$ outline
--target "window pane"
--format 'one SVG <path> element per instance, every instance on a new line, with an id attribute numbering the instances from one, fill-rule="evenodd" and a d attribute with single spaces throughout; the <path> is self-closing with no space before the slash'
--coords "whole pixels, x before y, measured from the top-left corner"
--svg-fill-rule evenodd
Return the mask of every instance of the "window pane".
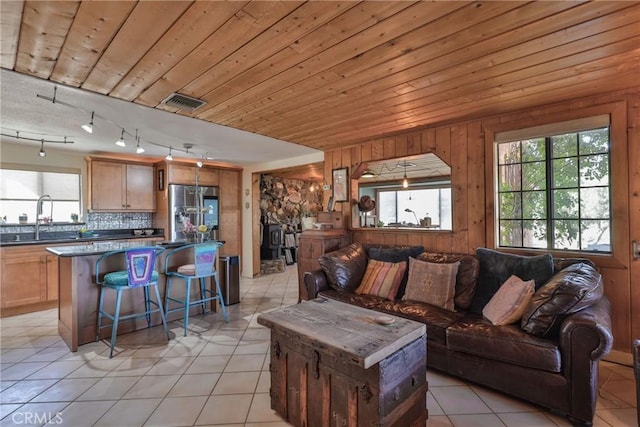
<path id="1" fill-rule="evenodd" d="M 610 233 L 610 221 L 606 220 L 602 220 L 598 221 L 594 220 L 581 221 L 582 228 L 581 231 L 582 242 L 581 240 L 581 250 L 594 251 L 601 251 L 610 252 L 611 250 Z"/>
<path id="2" fill-rule="evenodd" d="M 606 155 L 592 155 L 580 157 L 580 185 L 584 187 L 595 186 L 608 186 L 609 182 L 609 156 L 605 154 Z"/>
<path id="3" fill-rule="evenodd" d="M 609 188 L 597 187 L 595 188 L 586 188 L 581 190 L 580 194 L 581 200 L 580 199 L 581 219 L 609 219 Z"/>
<path id="4" fill-rule="evenodd" d="M 501 164 L 520 163 L 520 142 L 511 142 L 509 143 L 503 143 L 498 145 L 498 163 Z"/>
<path id="5" fill-rule="evenodd" d="M 553 217 L 562 219 L 573 218 L 579 218 L 579 192 L 576 188 L 571 190 L 558 190 L 554 191 L 553 196 L 554 208 Z"/>
<path id="6" fill-rule="evenodd" d="M 516 191 L 521 189 L 521 164 L 516 165 L 502 166 L 500 168 L 500 191 Z"/>
<path id="7" fill-rule="evenodd" d="M 441 203 L 440 210 L 441 213 L 440 218 L 440 229 L 445 230 L 452 230 L 452 211 L 451 188 L 444 188 L 439 190 Z"/>
<path id="8" fill-rule="evenodd" d="M 522 225 L 521 221 L 517 220 L 500 220 L 500 234 L 499 238 L 501 246 L 509 246 L 522 247 Z"/>
<path id="9" fill-rule="evenodd" d="M 48 194 L 55 200 L 80 200 L 80 174 L 56 173 L 42 172 L 42 194 Z"/>
<path id="10" fill-rule="evenodd" d="M 523 246 L 533 248 L 547 248 L 547 226 L 545 221 L 523 221 Z"/>
<path id="11" fill-rule="evenodd" d="M 521 193 L 503 193 L 499 195 L 500 202 L 499 211 L 499 215 L 501 219 L 518 219 L 522 218 L 522 208 Z"/>
<path id="12" fill-rule="evenodd" d="M 553 247 L 556 249 L 575 250 L 579 249 L 578 237 L 580 229 L 578 220 L 559 220 L 553 221 L 554 231 L 554 243 Z"/>
<path id="13" fill-rule="evenodd" d="M 553 186 L 556 188 L 569 188 L 578 186 L 578 163 L 577 158 L 566 158 L 564 159 L 559 159 L 553 160 Z"/>
<path id="14" fill-rule="evenodd" d="M 396 213 L 396 192 L 394 191 L 392 192 L 380 192 L 378 197 L 379 197 L 380 216 L 379 220 L 383 222 L 386 225 L 397 222 Z"/>
<path id="15" fill-rule="evenodd" d="M 608 128 L 598 129 L 579 133 L 580 147 L 580 155 L 600 153 L 609 153 L 609 135 Z"/>
<path id="16" fill-rule="evenodd" d="M 17 224 L 19 221 L 19 216 L 24 213 L 28 215 L 28 222 L 33 223 L 35 222 L 35 215 L 36 211 L 35 206 L 35 202 L 30 200 L 29 201 L 11 200 L 0 200 L 0 214 L 7 217 L 7 223 L 12 224 Z"/>
<path id="17" fill-rule="evenodd" d="M 522 190 L 541 190 L 546 188 L 546 167 L 544 162 L 535 162 L 533 163 L 526 163 L 522 165 Z"/>
<path id="18" fill-rule="evenodd" d="M 534 139 L 522 141 L 522 162 L 529 162 L 543 160 L 546 158 L 545 151 L 545 138 L 538 138 Z"/>
<path id="19" fill-rule="evenodd" d="M 0 197 L 3 199 L 28 200 L 37 200 L 39 196 L 38 191 L 38 185 L 39 181 L 37 172 L 20 170 L 0 169 Z"/>
<path id="20" fill-rule="evenodd" d="M 538 191 L 534 192 L 522 192 L 522 202 L 523 218 L 528 219 L 546 219 L 546 213 L 547 209 L 546 202 L 546 193 L 543 191 Z"/>
<path id="21" fill-rule="evenodd" d="M 559 158 L 564 157 L 575 156 L 578 154 L 577 147 L 577 139 L 575 133 L 560 135 L 551 137 L 552 153 L 552 158 Z"/>

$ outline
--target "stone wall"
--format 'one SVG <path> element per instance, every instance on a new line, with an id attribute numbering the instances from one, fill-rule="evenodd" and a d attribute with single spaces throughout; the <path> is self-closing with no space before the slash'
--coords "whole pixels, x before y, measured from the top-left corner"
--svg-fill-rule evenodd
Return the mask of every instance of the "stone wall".
<path id="1" fill-rule="evenodd" d="M 301 229 L 302 217 L 315 217 L 317 212 L 322 210 L 323 198 L 323 193 L 317 184 L 305 181 L 286 179 L 268 175 L 262 175 L 260 186 L 261 192 L 260 207 L 263 222 L 286 225 L 291 229 L 296 230 Z M 311 191 L 312 185 L 314 191 Z"/>

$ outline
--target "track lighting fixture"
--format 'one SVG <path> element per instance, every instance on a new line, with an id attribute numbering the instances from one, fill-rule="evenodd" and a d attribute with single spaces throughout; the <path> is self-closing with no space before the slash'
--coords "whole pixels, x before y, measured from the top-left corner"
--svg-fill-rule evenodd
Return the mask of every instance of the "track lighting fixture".
<path id="1" fill-rule="evenodd" d="M 44 139 L 42 139 L 41 142 L 41 148 L 38 154 L 38 156 L 43 157 L 47 156 L 46 155 L 46 153 L 44 149 Z"/>
<path id="2" fill-rule="evenodd" d="M 143 153 L 145 150 L 144 148 L 140 146 L 140 142 L 138 137 L 137 140 L 136 153 L 139 154 Z"/>
<path id="3" fill-rule="evenodd" d="M 115 144 L 121 147 L 125 147 L 126 145 L 124 138 L 124 128 L 122 128 L 121 135 L 119 139 L 115 142 Z"/>
<path id="4" fill-rule="evenodd" d="M 173 160 L 172 153 L 172 149 L 173 148 L 169 147 L 169 154 L 164 158 L 168 161 L 172 161 Z"/>
<path id="5" fill-rule="evenodd" d="M 91 118 L 90 122 L 82 125 L 81 128 L 85 131 L 90 134 L 92 134 L 93 130 L 94 122 L 93 124 L 94 118 L 94 113 L 92 110 L 91 114 Z"/>
<path id="6" fill-rule="evenodd" d="M 198 160 L 196 164 L 197 166 L 197 167 L 201 168 L 203 167 L 203 163 L 202 160 Z"/>

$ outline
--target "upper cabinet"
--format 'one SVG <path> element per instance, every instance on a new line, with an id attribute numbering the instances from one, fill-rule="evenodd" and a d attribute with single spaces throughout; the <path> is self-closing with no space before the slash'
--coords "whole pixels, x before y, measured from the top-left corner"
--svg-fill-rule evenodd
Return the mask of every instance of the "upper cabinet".
<path id="1" fill-rule="evenodd" d="M 168 174 L 168 182 L 172 184 L 195 185 L 196 173 L 198 177 L 198 184 L 205 186 L 219 186 L 219 170 L 215 168 L 205 167 L 200 168 L 192 164 L 181 164 L 172 162 L 172 163 L 167 164 Z"/>
<path id="2" fill-rule="evenodd" d="M 156 210 L 156 201 L 154 187 L 154 165 L 90 159 L 88 163 L 89 197 L 89 211 L 125 211 L 152 212 Z"/>

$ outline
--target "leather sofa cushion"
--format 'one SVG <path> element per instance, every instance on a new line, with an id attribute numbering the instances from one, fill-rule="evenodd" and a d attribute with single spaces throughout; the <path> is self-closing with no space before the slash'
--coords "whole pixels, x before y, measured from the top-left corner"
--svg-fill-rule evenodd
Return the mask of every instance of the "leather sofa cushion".
<path id="1" fill-rule="evenodd" d="M 328 290 L 319 292 L 319 295 L 324 297 L 397 316 L 420 322 L 426 325 L 428 342 L 437 342 L 444 345 L 446 342 L 446 329 L 464 315 L 461 314 L 428 304 L 414 301 L 402 301 L 400 300 L 392 301 L 372 295 L 357 295 L 352 293 L 338 292 L 334 290 Z"/>
<path id="2" fill-rule="evenodd" d="M 405 261 L 408 263 L 410 257 L 416 257 L 425 250 L 423 246 L 368 246 L 366 251 L 369 258 L 380 261 L 396 263 L 398 262 Z M 407 269 L 399 287 L 396 298 L 400 300 L 403 296 L 406 288 L 408 277 L 408 269 Z"/>
<path id="3" fill-rule="evenodd" d="M 588 307 L 602 298 L 603 290 L 601 276 L 594 267 L 586 263 L 578 263 L 570 265 L 556 274 L 543 286 L 535 293 L 522 318 L 521 325 L 522 329 L 529 333 L 540 337 L 553 338 L 558 334 L 560 326 L 566 316 Z"/>
<path id="4" fill-rule="evenodd" d="M 424 252 L 415 258 L 421 260 L 436 263 L 449 263 L 460 262 L 456 278 L 454 302 L 457 309 L 468 310 L 474 294 L 477 280 L 479 273 L 479 261 L 475 256 L 466 254 L 458 254 L 440 253 Z"/>
<path id="5" fill-rule="evenodd" d="M 366 268 L 368 259 L 363 247 L 360 243 L 354 243 L 346 247 L 326 254 L 317 259 L 322 269 L 326 274 L 330 286 L 334 289 L 347 292 L 352 292 L 357 289 L 364 275 Z"/>
<path id="6" fill-rule="evenodd" d="M 558 347 L 551 341 L 539 338 L 522 331 L 517 325 L 496 326 L 476 314 L 469 314 L 446 329 L 447 347 L 451 350 L 475 355 L 544 371 L 561 372 L 561 354 Z"/>
<path id="7" fill-rule="evenodd" d="M 504 253 L 484 248 L 477 248 L 476 255 L 480 263 L 480 271 L 475 291 L 470 308 L 471 312 L 481 314 L 482 310 L 504 282 L 513 274 L 524 280 L 534 280 L 536 289 L 540 288 L 553 274 L 553 259 L 550 253 L 530 257 Z"/>

